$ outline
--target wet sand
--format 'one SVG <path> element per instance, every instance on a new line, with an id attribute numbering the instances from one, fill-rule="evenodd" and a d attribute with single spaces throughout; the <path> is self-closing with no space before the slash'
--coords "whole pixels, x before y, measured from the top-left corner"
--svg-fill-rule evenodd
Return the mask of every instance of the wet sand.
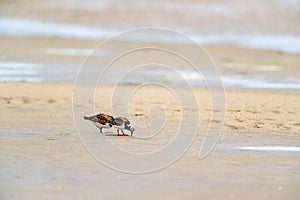
<path id="1" fill-rule="evenodd" d="M 71 39 L 53 38 L 13 37 L 2 36 L 0 39 L 1 45 L 0 49 L 3 55 L 0 61 L 0 81 L 53 82 L 73 82 L 80 66 L 85 65 L 85 60 L 95 47 L 101 43 L 101 41 L 78 40 Z M 300 61 L 300 57 L 296 54 L 273 50 L 265 50 L 244 48 L 233 45 L 205 45 L 203 46 L 219 70 L 224 82 L 225 87 L 266 88 L 299 88 L 299 81 L 300 73 L 298 69 L 298 64 Z M 139 64 L 143 64 L 150 63 L 155 61 L 167 65 L 172 69 L 183 70 L 183 73 L 189 72 L 187 79 L 196 85 L 203 84 L 202 80 L 194 79 L 195 75 L 195 71 L 180 59 L 172 57 L 172 55 L 162 54 L 158 51 L 150 53 L 142 50 L 141 53 L 123 60 L 118 64 L 114 65 L 111 73 L 105 76 L 107 83 L 113 83 L 121 77 L 122 73 L 114 73 L 117 71 L 126 72 Z M 88 73 L 93 74 L 98 70 L 102 70 L 106 67 L 106 63 L 115 56 L 119 56 L 118 49 L 128 50 L 140 42 L 128 41 L 114 41 L 107 45 L 101 46 L 92 54 Z M 134 82 L 138 84 L 148 81 L 154 80 L 158 82 L 167 82 L 176 83 L 178 80 L 168 76 L 163 70 L 156 71 L 152 69 L 152 73 L 145 73 L 139 74 L 133 71 L 133 76 L 129 78 L 128 82 Z M 200 52 L 193 45 L 173 44 L 164 44 L 151 42 L 144 45 L 157 46 L 176 51 L 179 49 L 186 49 L 192 59 L 204 54 L 204 52 Z M 83 81 L 91 83 L 88 76 Z M 158 66 L 159 69 L 165 69 L 161 66 Z"/>
<path id="2" fill-rule="evenodd" d="M 62 198 L 91 199 L 98 198 L 165 199 L 197 199 L 202 198 L 225 199 L 297 199 L 299 195 L 300 178 L 299 173 L 299 152 L 293 151 L 249 151 L 237 149 L 241 147 L 250 146 L 299 146 L 299 91 L 251 90 L 247 89 L 233 90 L 226 90 L 226 100 L 227 104 L 224 130 L 215 148 L 206 158 L 201 160 L 197 157 L 205 129 L 208 127 L 211 110 L 207 109 L 210 104 L 204 89 L 200 88 L 195 88 L 203 107 L 199 110 L 203 116 L 201 120 L 201 129 L 190 149 L 176 162 L 166 168 L 154 173 L 137 175 L 121 173 L 104 166 L 93 158 L 83 147 L 74 128 L 72 108 L 72 85 L 60 83 L 0 83 L 1 108 L 0 123 L 1 193 L 1 199 L 44 199 Z M 140 93 L 136 100 L 131 103 L 130 107 L 137 116 L 132 116 L 133 123 L 141 125 L 147 120 L 149 113 L 138 104 L 140 98 L 158 89 L 150 87 Z M 135 141 L 130 137 L 115 137 L 113 129 L 106 129 L 104 134 L 115 144 L 139 152 L 153 148 L 153 143 L 141 149 L 131 146 Z M 103 103 L 110 98 L 107 94 L 97 100 L 96 111 L 110 112 Z M 91 134 L 100 140 L 105 139 L 92 124 L 87 124 L 91 127 L 85 134 Z M 178 105 L 172 103 L 172 97 L 165 106 L 166 113 L 176 110 Z M 156 102 L 159 98 L 145 100 L 143 108 Z M 113 85 L 107 85 L 101 90 L 106 94 L 113 89 Z M 156 141 L 163 141 L 167 139 L 162 133 Z M 123 91 L 133 86 L 120 86 Z M 136 136 L 142 135 L 137 126 Z"/>

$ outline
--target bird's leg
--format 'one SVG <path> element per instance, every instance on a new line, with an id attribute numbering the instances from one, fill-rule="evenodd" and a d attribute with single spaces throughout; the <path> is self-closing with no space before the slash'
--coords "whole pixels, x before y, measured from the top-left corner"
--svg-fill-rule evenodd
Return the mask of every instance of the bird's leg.
<path id="1" fill-rule="evenodd" d="M 121 131 L 123 135 L 124 136 L 128 136 L 127 133 L 126 135 L 122 129 Z"/>
<path id="2" fill-rule="evenodd" d="M 118 137 L 120 134 L 119 133 L 119 129 L 117 129 L 117 133 Z"/>
<path id="3" fill-rule="evenodd" d="M 99 128 L 100 133 L 102 133 L 102 128 Z"/>

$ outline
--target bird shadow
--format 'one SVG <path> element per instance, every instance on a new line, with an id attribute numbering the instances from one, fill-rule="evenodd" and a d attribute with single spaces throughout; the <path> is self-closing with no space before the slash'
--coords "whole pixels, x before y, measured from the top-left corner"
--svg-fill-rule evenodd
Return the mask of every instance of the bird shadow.
<path id="1" fill-rule="evenodd" d="M 118 137 L 131 136 L 129 135 L 119 135 L 115 133 L 104 133 L 105 136 L 114 137 Z"/>

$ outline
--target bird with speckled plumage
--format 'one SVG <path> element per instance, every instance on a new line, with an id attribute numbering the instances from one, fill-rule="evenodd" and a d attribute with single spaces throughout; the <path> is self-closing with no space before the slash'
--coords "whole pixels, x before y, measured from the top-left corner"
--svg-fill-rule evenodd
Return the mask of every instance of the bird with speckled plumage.
<path id="1" fill-rule="evenodd" d="M 114 125 L 116 125 L 114 118 L 114 117 L 111 116 L 103 113 L 99 113 L 99 114 L 91 116 L 84 116 L 84 119 L 93 122 L 93 124 L 99 129 L 100 133 L 104 132 L 101 130 L 104 128 L 110 128 Z"/>
<path id="2" fill-rule="evenodd" d="M 120 135 L 120 129 L 122 133 L 121 137 L 123 134 L 123 136 L 127 136 L 129 135 L 125 134 L 123 130 L 127 130 L 130 131 L 132 137 L 134 130 L 135 132 L 135 128 L 130 122 L 127 118 L 123 117 L 116 117 L 118 118 L 114 118 L 114 122 L 113 127 L 117 129 L 117 133 L 119 137 Z"/>

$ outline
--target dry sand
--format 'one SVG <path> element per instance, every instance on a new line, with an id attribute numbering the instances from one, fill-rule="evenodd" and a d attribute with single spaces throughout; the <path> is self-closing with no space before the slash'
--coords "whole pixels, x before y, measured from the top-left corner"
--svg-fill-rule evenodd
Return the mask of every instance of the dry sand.
<path id="1" fill-rule="evenodd" d="M 72 108 L 72 85 L 59 83 L 0 83 L 0 89 L 1 112 L 0 119 L 0 167 L 0 193 L 1 199 L 122 199 L 199 199 L 203 198 L 216 199 L 298 199 L 300 182 L 299 167 L 299 152 L 285 152 L 243 151 L 234 148 L 246 146 L 299 146 L 300 118 L 299 91 L 267 90 L 251 90 L 247 89 L 233 90 L 226 90 L 226 114 L 223 132 L 215 148 L 206 158 L 201 160 L 197 157 L 203 137 L 203 131 L 208 127 L 211 114 L 209 97 L 203 88 L 194 88 L 199 99 L 201 118 L 200 123 L 201 129 L 189 151 L 176 162 L 162 170 L 148 174 L 136 175 L 118 172 L 102 165 L 93 158 L 83 147 L 74 128 Z M 167 117 L 175 117 L 181 112 L 177 105 L 163 90 L 159 91 L 162 96 L 155 96 L 151 99 L 144 97 L 160 89 L 150 87 L 143 91 L 131 102 L 129 107 L 135 115 L 130 118 L 136 124 L 143 127 L 149 119 L 147 107 L 154 103 L 159 103 L 162 98 Z M 114 130 L 105 130 L 105 134 L 115 144 L 125 148 L 131 146 L 135 152 L 151 151 L 156 145 L 144 143 L 144 149 L 135 148 L 134 141 L 131 137 L 113 137 Z M 106 85 L 102 90 L 102 98 L 97 98 L 96 105 L 96 110 L 100 112 L 110 112 L 104 104 L 110 98 L 109 93 L 114 87 L 110 85 Z M 95 136 L 100 140 L 106 139 L 89 123 L 91 130 L 86 132 Z M 135 86 L 120 86 L 123 92 Z M 162 141 L 166 140 L 165 136 L 160 134 L 157 141 Z M 143 133 L 139 132 L 137 126 L 136 137 Z M 173 124 L 178 123 L 174 119 Z M 141 99 L 145 99 L 141 104 Z"/>

